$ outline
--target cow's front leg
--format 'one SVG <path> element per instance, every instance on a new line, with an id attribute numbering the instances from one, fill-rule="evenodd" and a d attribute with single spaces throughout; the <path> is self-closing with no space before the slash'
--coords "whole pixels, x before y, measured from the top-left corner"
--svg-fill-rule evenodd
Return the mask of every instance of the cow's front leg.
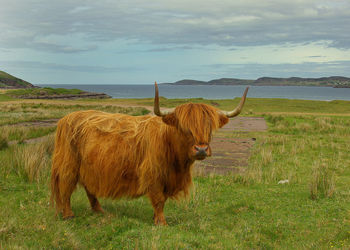
<path id="1" fill-rule="evenodd" d="M 167 198 L 161 190 L 152 190 L 152 191 L 148 193 L 148 195 L 151 201 L 154 211 L 154 221 L 155 225 L 167 225 L 167 223 L 165 219 L 163 211 L 165 203 L 167 199 Z"/>

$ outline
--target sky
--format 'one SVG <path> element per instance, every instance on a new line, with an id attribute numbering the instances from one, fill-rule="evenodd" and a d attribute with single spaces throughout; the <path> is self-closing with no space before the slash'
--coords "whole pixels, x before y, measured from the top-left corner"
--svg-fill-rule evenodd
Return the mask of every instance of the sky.
<path id="1" fill-rule="evenodd" d="M 226 78 L 256 79 L 263 76 L 278 77 L 307 77 L 342 76 L 350 77 L 350 0 L 344 0 L 214 0 L 83 0 L 62 0 L 58 1 L 36 0 L 0 0 L 0 69 L 34 84 L 151 84 L 155 82 L 173 82 L 184 79 L 208 80 Z"/>

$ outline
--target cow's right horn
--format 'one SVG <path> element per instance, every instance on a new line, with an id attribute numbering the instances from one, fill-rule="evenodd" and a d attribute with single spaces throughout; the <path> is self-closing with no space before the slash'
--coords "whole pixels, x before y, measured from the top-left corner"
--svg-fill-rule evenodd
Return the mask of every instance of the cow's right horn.
<path id="1" fill-rule="evenodd" d="M 163 117 L 173 112 L 173 110 L 164 111 L 160 111 L 159 102 L 159 92 L 157 83 L 155 81 L 155 90 L 154 107 L 154 113 L 155 115 Z"/>
<path id="2" fill-rule="evenodd" d="M 233 110 L 231 111 L 224 111 L 220 110 L 221 113 L 225 115 L 229 118 L 235 117 L 235 116 L 239 115 L 244 105 L 246 98 L 246 96 L 249 88 L 248 86 L 245 90 L 245 91 L 238 106 Z"/>

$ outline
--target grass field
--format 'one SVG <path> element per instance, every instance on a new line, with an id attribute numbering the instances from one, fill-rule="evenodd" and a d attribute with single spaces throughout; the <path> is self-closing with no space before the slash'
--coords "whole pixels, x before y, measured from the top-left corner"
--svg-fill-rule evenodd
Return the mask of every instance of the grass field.
<path id="1" fill-rule="evenodd" d="M 247 116 L 264 116 L 269 126 L 268 132 L 236 132 L 226 135 L 234 138 L 256 138 L 248 168 L 243 174 L 223 176 L 195 176 L 191 195 L 187 200 L 166 202 L 165 213 L 169 227 L 153 227 L 153 210 L 147 198 L 131 200 L 123 199 L 115 201 L 101 198 L 101 204 L 105 211 L 102 215 L 92 213 L 85 193 L 80 187 L 72 196 L 72 207 L 76 217 L 71 220 L 65 221 L 55 215 L 49 204 L 49 180 L 54 127 L 44 128 L 22 127 L 24 122 L 58 118 L 72 111 L 83 109 L 95 109 L 139 115 L 149 112 L 141 107 L 134 108 L 118 107 L 127 105 L 152 106 L 152 99 L 118 100 L 76 100 L 72 101 L 12 100 L 0 98 L 0 249 L 33 248 L 100 249 L 136 248 L 145 249 L 226 249 L 328 249 L 332 248 L 350 249 L 350 102 L 342 101 L 327 102 L 274 99 L 248 99 L 243 114 Z M 239 100 L 214 100 L 192 99 L 191 102 L 204 102 L 226 110 L 236 105 Z M 21 142 L 25 139 L 46 135 L 43 139 L 31 144 L 20 143 L 8 145 L 13 139 Z M 163 98 L 160 103 L 164 107 L 172 107 L 189 100 L 170 100 Z M 277 184 L 281 180 L 288 180 L 289 184 Z"/>
<path id="2" fill-rule="evenodd" d="M 48 95 L 46 96 L 53 95 L 72 94 L 78 95 L 84 91 L 77 89 L 52 88 L 46 87 L 44 88 L 32 88 L 24 89 L 8 90 L 6 93 L 7 95 L 15 97 L 22 96 L 33 96 Z"/>

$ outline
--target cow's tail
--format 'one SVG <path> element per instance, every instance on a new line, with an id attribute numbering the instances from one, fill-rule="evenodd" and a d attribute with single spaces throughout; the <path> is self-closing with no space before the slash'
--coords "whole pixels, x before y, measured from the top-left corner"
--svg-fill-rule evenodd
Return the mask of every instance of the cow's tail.
<path id="1" fill-rule="evenodd" d="M 56 208 L 56 215 L 61 212 L 62 208 L 62 204 L 59 186 L 60 177 L 59 174 L 59 169 L 55 168 L 53 164 L 51 175 L 51 192 L 50 203 L 53 208 Z"/>

